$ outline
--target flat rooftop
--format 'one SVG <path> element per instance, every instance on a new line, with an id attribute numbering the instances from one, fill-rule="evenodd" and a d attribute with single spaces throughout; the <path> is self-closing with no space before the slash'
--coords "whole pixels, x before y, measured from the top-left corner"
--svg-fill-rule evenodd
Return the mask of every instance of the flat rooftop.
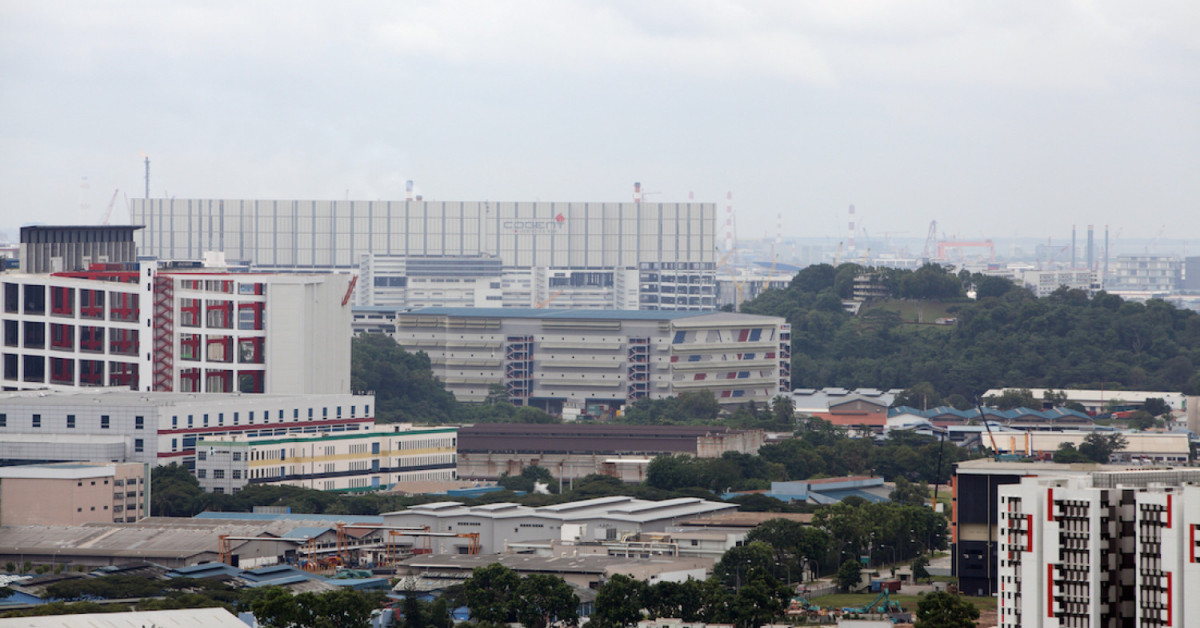
<path id="1" fill-rule="evenodd" d="M 438 307 L 416 309 L 401 313 L 406 316 L 439 316 L 477 318 L 569 319 L 574 320 L 636 320 L 665 321 L 714 314 L 710 311 L 629 310 L 581 310 L 575 309 L 501 308 Z"/>

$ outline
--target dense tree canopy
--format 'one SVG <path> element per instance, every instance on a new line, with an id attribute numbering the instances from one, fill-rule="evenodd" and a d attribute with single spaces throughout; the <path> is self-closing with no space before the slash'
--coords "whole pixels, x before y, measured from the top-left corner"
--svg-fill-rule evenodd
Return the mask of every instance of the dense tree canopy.
<path id="1" fill-rule="evenodd" d="M 908 388 L 926 381 L 937 396 L 976 400 L 987 389 L 1005 387 L 1138 389 L 1200 393 L 1200 315 L 1157 300 L 1137 304 L 1100 291 L 1091 299 L 1084 291 L 1064 289 L 1040 299 L 1002 279 L 965 274 L 959 277 L 931 264 L 916 270 L 870 269 L 897 299 L 938 300 L 957 321 L 955 325 L 903 324 L 893 312 L 868 309 L 857 318 L 841 310 L 838 279 L 843 269 L 818 264 L 799 271 L 786 290 L 769 290 L 742 305 L 742 312 L 786 317 L 792 327 L 793 355 L 792 382 L 794 387 L 845 387 Z M 976 288 L 977 301 L 964 299 L 964 287 Z"/>

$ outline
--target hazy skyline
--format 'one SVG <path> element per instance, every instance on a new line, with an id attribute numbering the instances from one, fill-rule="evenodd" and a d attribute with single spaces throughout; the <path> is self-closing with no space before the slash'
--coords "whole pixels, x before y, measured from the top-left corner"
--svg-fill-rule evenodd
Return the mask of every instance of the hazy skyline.
<path id="1" fill-rule="evenodd" d="M 0 2 L 0 190 L 0 229 L 31 223 L 99 223 L 116 187 L 130 197 L 143 195 L 142 152 L 150 155 L 152 197 L 403 199 L 406 178 L 429 200 L 630 201 L 633 181 L 642 182 L 647 202 L 696 200 L 724 205 L 731 190 L 741 238 L 773 234 L 779 212 L 786 236 L 841 236 L 849 203 L 871 236 L 923 237 L 930 220 L 959 237 L 1069 237 L 1071 225 L 1106 224 L 1126 237 L 1200 238 L 1200 4 L 1193 2 L 663 2 L 25 3 Z M 120 198 L 113 223 L 128 219 Z"/>

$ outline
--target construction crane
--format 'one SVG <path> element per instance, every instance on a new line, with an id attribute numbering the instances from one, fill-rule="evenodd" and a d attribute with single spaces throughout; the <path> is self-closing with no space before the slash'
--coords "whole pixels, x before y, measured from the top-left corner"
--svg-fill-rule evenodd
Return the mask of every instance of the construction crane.
<path id="1" fill-rule="evenodd" d="M 106 226 L 108 225 L 120 190 L 119 188 L 114 190 L 114 192 L 105 212 L 101 225 Z"/>
<path id="2" fill-rule="evenodd" d="M 936 240 L 937 228 L 937 224 L 936 220 L 932 220 L 930 223 L 927 237 L 922 255 L 922 260 L 926 262 L 932 257 Z"/>
<path id="3" fill-rule="evenodd" d="M 836 270 L 840 262 L 843 248 L 843 242 L 839 242 L 836 251 L 833 261 L 833 266 Z"/>

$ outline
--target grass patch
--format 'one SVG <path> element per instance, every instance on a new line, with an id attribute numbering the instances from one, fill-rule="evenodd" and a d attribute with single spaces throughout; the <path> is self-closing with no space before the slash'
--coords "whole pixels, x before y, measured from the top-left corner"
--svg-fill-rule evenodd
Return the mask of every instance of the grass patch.
<path id="1" fill-rule="evenodd" d="M 809 601 L 823 608 L 830 608 L 861 607 L 872 602 L 878 594 L 834 594 L 817 597 Z M 892 594 L 889 599 L 900 604 L 902 609 L 906 612 L 916 612 L 917 606 L 922 596 L 905 594 Z M 979 597 L 963 596 L 973 604 L 982 612 L 989 610 L 993 611 L 997 609 L 997 600 L 993 597 Z"/>

